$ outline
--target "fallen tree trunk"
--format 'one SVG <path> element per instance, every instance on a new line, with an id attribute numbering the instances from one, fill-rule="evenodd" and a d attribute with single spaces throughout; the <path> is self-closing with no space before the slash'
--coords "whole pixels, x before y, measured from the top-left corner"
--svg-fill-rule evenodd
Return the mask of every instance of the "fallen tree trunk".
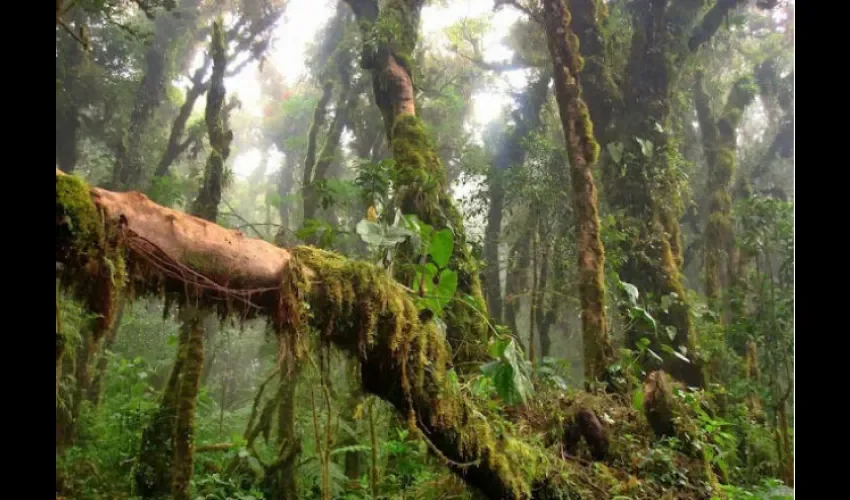
<path id="1" fill-rule="evenodd" d="M 220 315 L 243 318 L 264 316 L 280 339 L 282 362 L 305 355 L 307 334 L 313 332 L 358 360 L 364 389 L 392 404 L 437 457 L 469 485 L 481 491 L 487 498 L 505 500 L 601 498 L 612 492 L 627 493 L 639 486 L 642 498 L 658 498 L 670 488 L 651 479 L 651 470 L 640 472 L 641 481 L 633 481 L 633 460 L 651 446 L 652 437 L 634 409 L 588 393 L 578 393 L 579 398 L 536 399 L 533 405 L 519 410 L 532 413 L 511 431 L 491 419 L 504 418 L 477 408 L 452 375 L 450 348 L 433 321 L 423 321 L 407 289 L 392 279 L 384 269 L 312 247 L 285 249 L 156 204 L 140 193 L 116 193 L 88 186 L 78 177 L 56 172 L 56 259 L 63 269 L 60 279 L 63 286 L 106 322 L 120 289 L 127 285 L 132 293 L 160 296 L 185 307 L 216 308 Z M 541 444 L 539 438 L 547 420 L 566 429 L 566 461 L 556 443 Z M 705 462 L 680 453 L 677 458 L 687 467 L 695 485 L 704 484 Z M 603 459 L 609 466 L 593 467 L 589 461 L 573 455 L 579 434 L 586 442 L 593 460 Z M 676 490 L 677 498 L 709 498 L 707 490 L 687 484 Z M 598 417 L 600 409 L 615 416 L 616 424 L 603 425 Z M 617 436 L 640 436 L 640 444 L 625 444 Z M 566 426 L 558 418 L 571 415 Z"/>
<path id="2" fill-rule="evenodd" d="M 224 316 L 267 317 L 286 347 L 282 356 L 299 356 L 305 346 L 303 340 L 308 325 L 318 331 L 323 341 L 332 343 L 359 359 L 364 388 L 394 405 L 440 458 L 464 480 L 493 499 L 523 499 L 548 497 L 540 492 L 554 487 L 553 460 L 543 449 L 494 431 L 485 418 L 445 378 L 451 364 L 449 350 L 434 322 L 422 323 L 408 292 L 380 268 L 307 246 L 286 250 L 192 216 L 155 204 L 140 192 L 117 193 L 86 186 L 81 179 L 57 171 L 57 258 L 70 272 L 63 274 L 63 283 L 80 298 L 89 299 L 87 282 L 108 280 L 106 288 L 127 282 L 135 293 L 165 296 L 183 305 L 214 307 Z M 108 277 L 102 272 L 108 266 L 118 267 Z M 112 258 L 111 265 L 102 267 L 101 261 Z"/>

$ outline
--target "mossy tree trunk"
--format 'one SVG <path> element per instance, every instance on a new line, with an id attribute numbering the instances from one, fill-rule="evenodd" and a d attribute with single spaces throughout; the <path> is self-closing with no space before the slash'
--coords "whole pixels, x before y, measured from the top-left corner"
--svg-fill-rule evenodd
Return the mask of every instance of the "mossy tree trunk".
<path id="1" fill-rule="evenodd" d="M 182 308 L 181 314 L 184 318 L 182 327 L 186 332 L 187 343 L 184 353 L 184 359 L 177 402 L 177 412 L 174 428 L 174 445 L 172 465 L 172 474 L 171 497 L 176 500 L 187 500 L 191 498 L 190 483 L 193 475 L 194 459 L 195 408 L 196 408 L 204 357 L 204 333 L 202 313 L 191 306 Z"/>
<path id="2" fill-rule="evenodd" d="M 158 163 L 153 177 L 162 177 L 166 175 L 174 161 L 199 137 L 191 136 L 183 140 L 186 130 L 186 126 L 197 101 L 206 91 L 210 82 L 204 78 L 212 62 L 208 56 L 202 64 L 190 77 L 191 85 L 186 92 L 186 96 L 172 124 L 166 149 Z M 234 51 L 234 58 L 249 49 L 256 43 L 256 39 L 264 34 L 275 24 L 282 14 L 282 9 L 273 9 L 264 13 L 259 20 L 252 21 L 244 34 L 240 33 L 242 27 L 249 21 L 248 16 L 243 16 L 227 34 L 227 41 L 237 41 Z M 247 58 L 243 64 L 253 60 L 257 55 L 252 53 L 252 57 Z M 230 70 L 227 76 L 232 76 L 238 72 Z"/>
<path id="3" fill-rule="evenodd" d="M 195 410 L 204 364 L 204 325 L 211 312 L 188 306 L 182 313 L 183 328 L 188 330 L 185 359 L 182 369 L 174 433 L 174 452 L 172 466 L 172 498 L 181 500 L 190 498 L 190 484 L 193 473 Z M 194 215 L 214 223 L 218 216 L 218 207 L 221 201 L 224 164 L 229 155 L 233 133 L 225 127 L 224 105 L 225 93 L 224 81 L 227 63 L 227 53 L 222 19 L 214 21 L 210 52 L 213 63 L 205 111 L 205 119 L 211 150 L 205 169 L 201 187 L 192 209 Z"/>
<path id="4" fill-rule="evenodd" d="M 460 362 L 475 362 L 486 359 L 486 343 L 489 328 L 477 264 L 468 246 L 462 217 L 451 197 L 445 171 L 420 119 L 416 115 L 411 63 L 417 40 L 422 0 L 391 0 L 379 11 L 376 0 L 345 0 L 351 7 L 366 39 L 378 41 L 363 45 L 361 66 L 371 73 L 375 101 L 383 117 L 385 131 L 395 164 L 396 176 L 397 207 L 405 214 L 415 214 L 421 221 L 439 230 L 450 226 L 454 234 L 454 245 L 449 267 L 458 273 L 457 297 L 470 297 L 471 303 L 460 300 L 452 300 L 445 310 L 448 339 Z M 411 248 L 399 256 L 398 277 L 403 283 L 410 283 L 413 278 Z"/>
<path id="5" fill-rule="evenodd" d="M 694 353 L 696 343 L 679 271 L 682 261 L 680 244 L 678 182 L 674 174 L 678 147 L 669 135 L 672 94 L 678 82 L 679 73 L 687 59 L 718 30 L 726 14 L 744 2 L 740 0 L 719 0 L 701 17 L 704 1 L 682 0 L 667 2 L 640 0 L 631 8 L 633 32 L 629 57 L 623 77 L 612 78 L 609 70 L 595 64 L 604 61 L 604 52 L 599 51 L 600 21 L 604 16 L 603 5 L 596 0 L 581 0 L 570 4 L 582 26 L 576 30 L 583 47 L 587 45 L 594 54 L 585 71 L 593 75 L 595 85 L 587 85 L 594 95 L 588 99 L 591 115 L 610 122 L 600 121 L 605 143 L 619 141 L 623 148 L 622 164 L 612 161 L 604 162 L 604 175 L 607 201 L 615 212 L 622 230 L 631 234 L 618 248 L 626 260 L 619 272 L 621 279 L 633 284 L 656 304 L 664 295 L 676 299 L 666 312 L 655 311 L 661 329 L 675 328 L 672 348 Z M 665 370 L 677 379 L 694 386 L 704 386 L 704 377 L 701 365 L 696 359 L 689 363 L 662 352 Z M 650 331 L 632 321 L 633 326 L 627 333 L 627 342 L 633 346 L 641 337 L 656 338 Z M 660 350 L 659 342 L 653 341 L 651 348 Z"/>
<path id="6" fill-rule="evenodd" d="M 286 198 L 291 194 L 294 184 L 295 169 L 298 162 L 298 158 L 294 152 L 285 150 L 283 163 L 281 167 L 280 176 L 278 183 L 278 193 L 280 200 L 278 208 L 278 212 L 280 219 L 280 226 L 275 236 L 275 242 L 279 245 L 284 246 L 292 240 L 291 232 L 293 230 L 292 219 L 292 207 Z"/>
<path id="7" fill-rule="evenodd" d="M 275 468 L 267 469 L 267 477 L 276 479 L 275 487 L 272 491 L 272 498 L 283 498 L 295 500 L 299 499 L 296 475 L 301 448 L 300 440 L 295 427 L 295 416 L 296 408 L 295 393 L 300 373 L 300 369 L 296 360 L 290 360 L 282 369 L 281 376 L 281 393 L 278 405 L 278 452 Z M 294 365 L 291 371 L 288 365 Z"/>
<path id="8" fill-rule="evenodd" d="M 701 72 L 697 75 L 695 98 L 707 167 L 708 218 L 703 234 L 705 269 L 705 295 L 715 304 L 721 293 L 731 283 L 724 283 L 735 267 L 730 258 L 736 254 L 732 228 L 731 200 L 732 196 L 731 190 L 736 168 L 737 130 L 746 108 L 754 99 L 756 89 L 751 77 L 744 77 L 736 81 L 726 100 L 722 113 L 716 118 L 704 87 L 703 76 Z"/>
<path id="9" fill-rule="evenodd" d="M 178 358 L 175 362 L 157 415 L 143 434 L 139 465 L 136 474 L 137 493 L 156 498 L 171 493 L 173 498 L 188 498 L 193 466 L 193 434 L 195 409 L 204 363 L 203 349 L 204 323 L 210 313 L 190 305 L 181 313 L 182 327 L 178 348 Z M 218 206 L 221 201 L 222 177 L 232 138 L 232 132 L 225 129 L 223 112 L 225 95 L 224 81 L 227 59 L 221 20 L 213 23 L 211 52 L 213 67 L 205 114 L 205 120 L 212 150 L 206 165 L 200 191 L 192 206 L 193 213 L 198 217 L 214 223 L 218 215 Z"/>
<path id="10" fill-rule="evenodd" d="M 564 5 L 563 0 L 545 0 L 544 5 L 545 25 L 549 50 L 553 59 L 555 92 L 566 142 L 571 172 L 572 194 L 577 230 L 579 287 L 582 319 L 585 379 L 589 382 L 602 376 L 613 355 L 608 334 L 608 325 L 605 311 L 604 250 L 601 242 L 596 189 L 593 177 L 593 171 L 599 155 L 599 146 L 595 139 L 588 109 L 582 98 L 579 77 L 583 61 L 578 49 L 578 39 L 571 28 L 571 15 Z"/>
<path id="11" fill-rule="evenodd" d="M 528 273 L 531 263 L 531 242 L 537 222 L 532 220 L 528 222 L 525 231 L 521 234 L 510 253 L 508 261 L 508 268 L 504 306 L 505 312 L 505 323 L 519 340 L 519 334 L 517 318 L 522 305 L 521 298 L 527 291 L 528 285 Z"/>
<path id="12" fill-rule="evenodd" d="M 331 81 L 327 81 L 323 86 L 322 94 L 314 109 L 313 118 L 308 134 L 307 143 L 307 149 L 305 154 L 302 184 L 306 191 L 307 187 L 312 185 L 314 171 L 318 147 L 318 138 L 326 120 L 327 108 L 333 94 L 333 89 L 334 85 Z M 304 207 L 305 211 L 307 206 L 308 205 L 306 192 L 305 192 Z M 304 223 L 308 219 L 306 211 L 303 218 Z"/>

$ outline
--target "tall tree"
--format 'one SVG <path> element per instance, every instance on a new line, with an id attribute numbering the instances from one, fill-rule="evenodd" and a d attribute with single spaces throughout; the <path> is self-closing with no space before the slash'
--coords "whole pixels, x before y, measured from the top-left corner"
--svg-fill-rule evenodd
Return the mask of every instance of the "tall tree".
<path id="1" fill-rule="evenodd" d="M 193 458 L 195 411 L 204 363 L 204 321 L 209 314 L 198 309 L 196 305 L 188 303 L 181 312 L 182 327 L 178 342 L 178 357 L 174 365 L 158 412 L 143 434 L 139 463 L 135 475 L 137 493 L 142 495 L 155 497 L 170 493 L 174 499 L 188 498 L 193 468 Z M 213 70 L 207 95 L 205 118 L 211 149 L 205 169 L 201 188 L 192 206 L 192 213 L 211 223 L 215 223 L 221 198 L 224 163 L 229 155 L 233 133 L 226 129 L 223 116 L 225 95 L 224 80 L 227 61 L 222 21 L 214 21 L 210 52 Z"/>
<path id="2" fill-rule="evenodd" d="M 204 318 L 210 315 L 189 304 L 184 310 L 183 327 L 188 331 L 185 349 L 185 359 L 181 378 L 174 434 L 174 447 L 172 497 L 177 500 L 188 500 L 190 496 L 190 486 L 194 465 L 194 443 L 195 411 L 204 363 Z M 227 63 L 227 48 L 221 19 L 214 22 L 210 51 L 212 60 L 212 73 L 206 102 L 205 119 L 211 149 L 204 172 L 202 185 L 192 209 L 193 214 L 213 223 L 217 220 L 223 185 L 224 164 L 230 153 L 230 145 L 234 134 L 225 128 L 224 104 L 225 98 L 224 80 Z"/>
<path id="3" fill-rule="evenodd" d="M 590 114 L 583 99 L 579 77 L 584 62 L 578 48 L 579 42 L 571 27 L 572 17 L 562 0 L 544 0 L 545 24 L 548 46 L 552 56 L 555 90 L 570 163 L 573 201 L 575 211 L 578 248 L 579 287 L 583 333 L 585 381 L 592 382 L 603 375 L 612 356 L 605 310 L 604 249 L 601 242 L 596 189 L 593 177 L 593 170 L 599 157 L 599 146 L 595 139 Z"/>
<path id="4" fill-rule="evenodd" d="M 717 301 L 735 266 L 726 259 L 735 254 L 732 227 L 732 185 L 735 175 L 737 155 L 737 130 L 746 108 L 755 98 L 757 88 L 751 76 L 743 77 L 734 83 L 719 117 L 715 115 L 708 95 L 704 86 L 703 75 L 700 71 L 697 75 L 694 94 L 707 167 L 707 191 L 709 199 L 709 213 L 703 236 L 705 266 L 705 295 L 712 301 Z"/>

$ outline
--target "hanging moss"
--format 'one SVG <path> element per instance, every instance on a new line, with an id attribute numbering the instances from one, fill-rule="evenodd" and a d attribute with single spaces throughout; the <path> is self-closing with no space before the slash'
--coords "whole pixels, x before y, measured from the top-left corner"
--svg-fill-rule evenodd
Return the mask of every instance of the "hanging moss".
<path id="1" fill-rule="evenodd" d="M 115 225 L 106 221 L 93 202 L 88 186 L 81 178 L 73 175 L 56 175 L 56 261 L 65 264 L 59 276 L 61 285 L 85 303 L 86 307 L 98 316 L 92 329 L 93 341 L 95 346 L 112 325 L 117 304 L 118 293 L 128 281 L 123 249 L 119 239 L 120 231 Z"/>
<path id="2" fill-rule="evenodd" d="M 361 362 L 361 372 L 365 389 L 386 399 L 407 416 L 411 428 L 431 443 L 431 449 L 451 467 L 469 474 L 487 475 L 499 491 L 510 491 L 514 498 L 529 498 L 531 481 L 537 476 L 542 458 L 534 447 L 513 439 L 496 435 L 484 415 L 476 415 L 463 397 L 447 397 L 451 394 L 446 382 L 446 374 L 451 362 L 450 352 L 434 322 L 420 322 L 418 311 L 408 292 L 397 284 L 381 269 L 365 263 L 351 261 L 337 254 L 309 247 L 298 247 L 292 250 L 298 262 L 311 270 L 308 297 L 311 311 L 321 311 L 321 315 L 303 311 L 324 341 L 331 342 L 356 356 Z"/>

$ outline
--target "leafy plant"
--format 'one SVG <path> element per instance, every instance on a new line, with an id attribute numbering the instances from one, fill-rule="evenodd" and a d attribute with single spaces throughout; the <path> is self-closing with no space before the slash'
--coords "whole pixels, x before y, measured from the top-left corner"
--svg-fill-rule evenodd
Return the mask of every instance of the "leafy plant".
<path id="1" fill-rule="evenodd" d="M 509 405 L 521 403 L 525 404 L 534 391 L 530 376 L 530 364 L 525 360 L 521 350 L 517 348 L 514 338 L 509 336 L 493 336 L 490 341 L 489 350 L 490 355 L 495 359 L 481 367 L 481 372 L 493 381 L 496 390 L 500 397 Z"/>

